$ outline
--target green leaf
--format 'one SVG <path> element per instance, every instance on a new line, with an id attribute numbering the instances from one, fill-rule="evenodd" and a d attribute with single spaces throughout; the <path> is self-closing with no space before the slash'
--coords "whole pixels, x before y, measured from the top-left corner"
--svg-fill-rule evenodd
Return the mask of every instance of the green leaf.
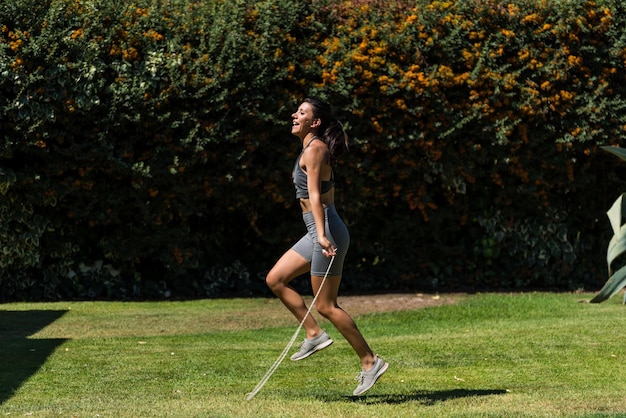
<path id="1" fill-rule="evenodd" d="M 608 299 L 623 288 L 626 284 L 626 266 L 622 266 L 617 272 L 613 273 L 612 264 L 616 259 L 626 252 L 626 228 L 623 227 L 623 222 L 626 217 L 624 211 L 623 199 L 626 194 L 622 194 L 614 203 L 607 213 L 614 233 L 614 235 L 609 243 L 607 251 L 607 261 L 609 272 L 609 279 L 600 291 L 591 301 L 591 303 L 599 303 Z M 624 157 L 626 157 L 626 153 L 623 153 Z"/>
<path id="2" fill-rule="evenodd" d="M 617 156 L 626 161 L 626 149 L 620 148 L 621 147 L 609 146 L 601 146 L 602 149 L 611 153 Z"/>
<path id="3" fill-rule="evenodd" d="M 626 265 L 618 270 L 615 274 L 613 274 L 600 291 L 589 303 L 599 303 L 604 301 L 608 299 L 614 295 L 622 289 L 626 284 Z"/>

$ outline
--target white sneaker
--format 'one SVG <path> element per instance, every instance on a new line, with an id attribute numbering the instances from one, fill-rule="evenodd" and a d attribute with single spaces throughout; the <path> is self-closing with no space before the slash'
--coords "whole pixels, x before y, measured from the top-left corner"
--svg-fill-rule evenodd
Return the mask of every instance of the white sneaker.
<path id="1" fill-rule="evenodd" d="M 300 350 L 292 355 L 291 358 L 292 361 L 296 361 L 301 360 L 308 357 L 316 352 L 321 350 L 331 345 L 334 342 L 324 330 L 322 333 L 315 337 L 311 339 L 306 339 L 302 342 L 300 346 Z"/>
<path id="2" fill-rule="evenodd" d="M 359 381 L 358 387 L 354 390 L 353 395 L 357 396 L 362 394 L 371 388 L 376 382 L 379 377 L 384 373 L 385 373 L 389 365 L 389 364 L 379 357 L 377 355 L 375 362 L 372 368 L 367 371 L 363 370 L 356 376 L 355 380 Z"/>

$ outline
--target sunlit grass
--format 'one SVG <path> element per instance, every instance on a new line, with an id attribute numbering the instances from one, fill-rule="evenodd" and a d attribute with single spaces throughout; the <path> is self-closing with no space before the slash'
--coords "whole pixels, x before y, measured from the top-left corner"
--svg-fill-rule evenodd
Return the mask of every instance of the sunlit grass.
<path id="1" fill-rule="evenodd" d="M 461 297 L 457 304 L 410 311 L 372 314 L 358 317 L 358 324 L 374 349 L 392 364 L 388 372 L 365 397 L 351 397 L 359 360 L 331 324 L 323 323 L 337 343 L 306 360 L 296 363 L 286 360 L 252 402 L 243 400 L 284 348 L 297 325 L 276 300 L 250 299 L 147 303 L 61 303 L 0 305 L 0 403 L 0 416 L 149 417 L 153 416 L 200 417 L 314 417 L 463 417 L 626 416 L 626 382 L 621 373 L 626 351 L 622 336 L 626 323 L 620 296 L 598 305 L 578 302 L 592 295 L 530 293 L 526 294 L 487 294 Z"/>

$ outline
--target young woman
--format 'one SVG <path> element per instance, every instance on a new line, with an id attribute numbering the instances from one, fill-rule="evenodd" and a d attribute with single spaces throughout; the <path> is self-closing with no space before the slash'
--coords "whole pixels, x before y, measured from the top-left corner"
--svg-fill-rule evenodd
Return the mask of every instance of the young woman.
<path id="1" fill-rule="evenodd" d="M 266 282 L 273 292 L 301 323 L 308 310 L 302 297 L 288 284 L 295 278 L 310 271 L 313 294 L 317 294 L 332 257 L 334 258 L 325 283 L 316 301 L 316 309 L 324 317 L 328 319 L 347 340 L 360 358 L 362 370 L 357 377 L 359 383 L 353 394 L 360 395 L 371 388 L 388 367 L 388 363 L 373 353 L 351 317 L 336 304 L 344 261 L 350 242 L 348 230 L 336 211 L 334 204 L 334 176 L 331 164 L 338 155 L 347 149 L 347 136 L 340 122 L 334 117 L 330 106 L 321 100 L 308 98 L 304 100 L 292 117 L 291 133 L 300 139 L 303 151 L 297 158 L 293 172 L 293 180 L 305 223 L 308 232 L 290 249 L 281 257 L 267 275 Z M 332 344 L 332 340 L 310 314 L 302 325 L 306 331 L 306 337 L 298 352 L 291 356 L 292 361 L 301 360 Z"/>

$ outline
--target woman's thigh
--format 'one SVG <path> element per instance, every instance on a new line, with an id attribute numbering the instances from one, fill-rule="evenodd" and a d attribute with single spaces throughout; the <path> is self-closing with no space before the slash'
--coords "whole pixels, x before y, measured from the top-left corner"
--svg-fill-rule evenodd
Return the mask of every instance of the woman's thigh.
<path id="1" fill-rule="evenodd" d="M 268 274 L 266 279 L 269 285 L 280 283 L 286 284 L 295 278 L 310 271 L 310 263 L 301 255 L 292 249 L 290 249 L 278 260 Z"/>

